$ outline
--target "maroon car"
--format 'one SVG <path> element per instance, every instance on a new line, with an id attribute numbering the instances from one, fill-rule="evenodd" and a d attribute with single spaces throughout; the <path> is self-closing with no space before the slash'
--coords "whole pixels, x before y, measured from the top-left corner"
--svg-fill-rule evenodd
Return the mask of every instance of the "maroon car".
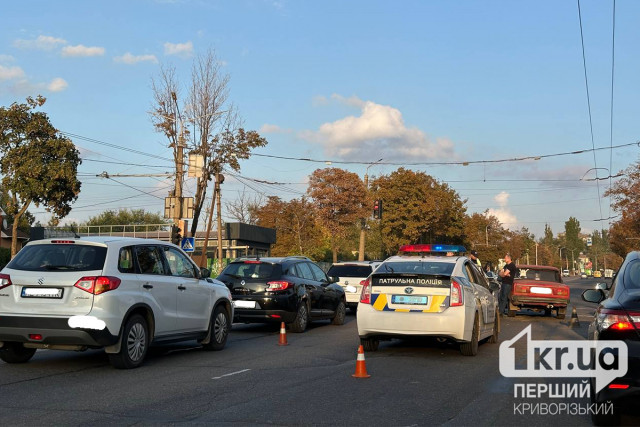
<path id="1" fill-rule="evenodd" d="M 570 300 L 570 290 L 568 286 L 563 283 L 561 271 L 558 268 L 550 266 L 528 265 L 519 265 L 520 276 L 515 278 L 510 298 L 510 304 L 508 315 L 511 317 L 515 316 L 517 310 L 525 308 L 543 311 L 548 315 L 555 310 L 557 319 L 564 319 L 566 314 L 566 309 Z"/>

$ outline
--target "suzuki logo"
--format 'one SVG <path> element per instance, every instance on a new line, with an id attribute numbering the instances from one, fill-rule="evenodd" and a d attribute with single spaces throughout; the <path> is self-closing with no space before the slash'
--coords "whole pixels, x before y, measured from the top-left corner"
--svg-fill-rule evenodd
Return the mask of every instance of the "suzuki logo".
<path id="1" fill-rule="evenodd" d="M 38 284 L 41 285 L 44 283 L 44 277 L 42 277 L 38 279 Z"/>
<path id="2" fill-rule="evenodd" d="M 405 293 L 408 294 L 412 294 L 414 290 L 412 287 L 408 287 L 404 289 Z"/>

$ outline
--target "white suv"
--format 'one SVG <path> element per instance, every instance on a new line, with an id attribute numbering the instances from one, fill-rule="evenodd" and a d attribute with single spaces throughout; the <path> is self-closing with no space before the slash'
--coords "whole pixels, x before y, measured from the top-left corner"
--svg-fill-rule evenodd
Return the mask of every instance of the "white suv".
<path id="1" fill-rule="evenodd" d="M 331 277 L 339 277 L 338 284 L 344 288 L 347 304 L 351 311 L 356 311 L 359 302 L 362 287 L 361 282 L 371 275 L 380 264 L 380 262 L 372 261 L 354 261 L 350 262 L 342 262 L 333 264 L 328 270 L 327 275 Z"/>
<path id="2" fill-rule="evenodd" d="M 140 367 L 151 344 L 198 339 L 206 350 L 220 350 L 225 346 L 234 312 L 229 290 L 221 282 L 208 278 L 209 271 L 199 268 L 178 246 L 156 240 L 114 237 L 85 237 L 77 239 L 51 239 L 29 242 L 0 273 L 0 359 L 8 363 L 24 363 L 31 359 L 37 349 L 84 350 L 88 348 L 104 348 L 113 366 L 124 369 Z"/>

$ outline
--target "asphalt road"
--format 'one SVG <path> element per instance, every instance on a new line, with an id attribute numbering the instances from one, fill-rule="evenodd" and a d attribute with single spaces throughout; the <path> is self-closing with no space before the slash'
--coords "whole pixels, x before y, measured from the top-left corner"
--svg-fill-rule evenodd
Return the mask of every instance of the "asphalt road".
<path id="1" fill-rule="evenodd" d="M 38 351 L 32 361 L 23 365 L 0 364 L 0 425 L 156 424 L 203 423 L 221 425 L 303 425 L 307 424 L 330 425 L 591 425 L 587 415 L 526 416 L 514 413 L 514 405 L 524 400 L 514 398 L 514 384 L 524 380 L 501 377 L 498 365 L 498 344 L 481 344 L 477 357 L 463 357 L 455 346 L 422 340 L 381 342 L 379 351 L 366 354 L 366 365 L 371 378 L 353 379 L 358 341 L 355 315 L 348 315 L 344 326 L 333 326 L 326 321 L 313 323 L 305 334 L 288 334 L 289 347 L 278 347 L 278 326 L 235 324 L 226 348 L 220 352 L 204 352 L 194 343 L 152 349 L 144 367 L 128 371 L 114 370 L 102 351 L 72 352 Z M 586 336 L 587 325 L 595 307 L 580 300 L 581 291 L 594 285 L 597 280 L 570 278 L 566 281 L 572 287 L 572 302 L 577 308 L 581 327 L 569 328 L 570 311 L 564 321 L 531 313 L 520 313 L 516 318 L 503 318 L 501 341 L 511 338 L 531 323 L 534 339 L 580 339 Z M 577 403 L 588 404 L 588 399 L 577 399 Z"/>

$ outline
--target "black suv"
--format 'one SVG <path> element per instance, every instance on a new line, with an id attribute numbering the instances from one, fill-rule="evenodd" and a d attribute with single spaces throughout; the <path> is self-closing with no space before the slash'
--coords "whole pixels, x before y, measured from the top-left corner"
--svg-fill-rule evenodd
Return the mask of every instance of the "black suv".
<path id="1" fill-rule="evenodd" d="M 307 258 L 299 256 L 291 256 L 282 258 L 240 258 L 235 260 L 224 269 L 217 279 L 223 282 L 231 290 L 235 311 L 234 320 L 247 323 L 285 322 L 292 332 L 304 332 L 310 320 L 330 319 L 334 325 L 343 325 L 346 311 L 345 293 L 341 286 L 335 284 L 340 278 L 327 276 L 320 267 Z"/>

